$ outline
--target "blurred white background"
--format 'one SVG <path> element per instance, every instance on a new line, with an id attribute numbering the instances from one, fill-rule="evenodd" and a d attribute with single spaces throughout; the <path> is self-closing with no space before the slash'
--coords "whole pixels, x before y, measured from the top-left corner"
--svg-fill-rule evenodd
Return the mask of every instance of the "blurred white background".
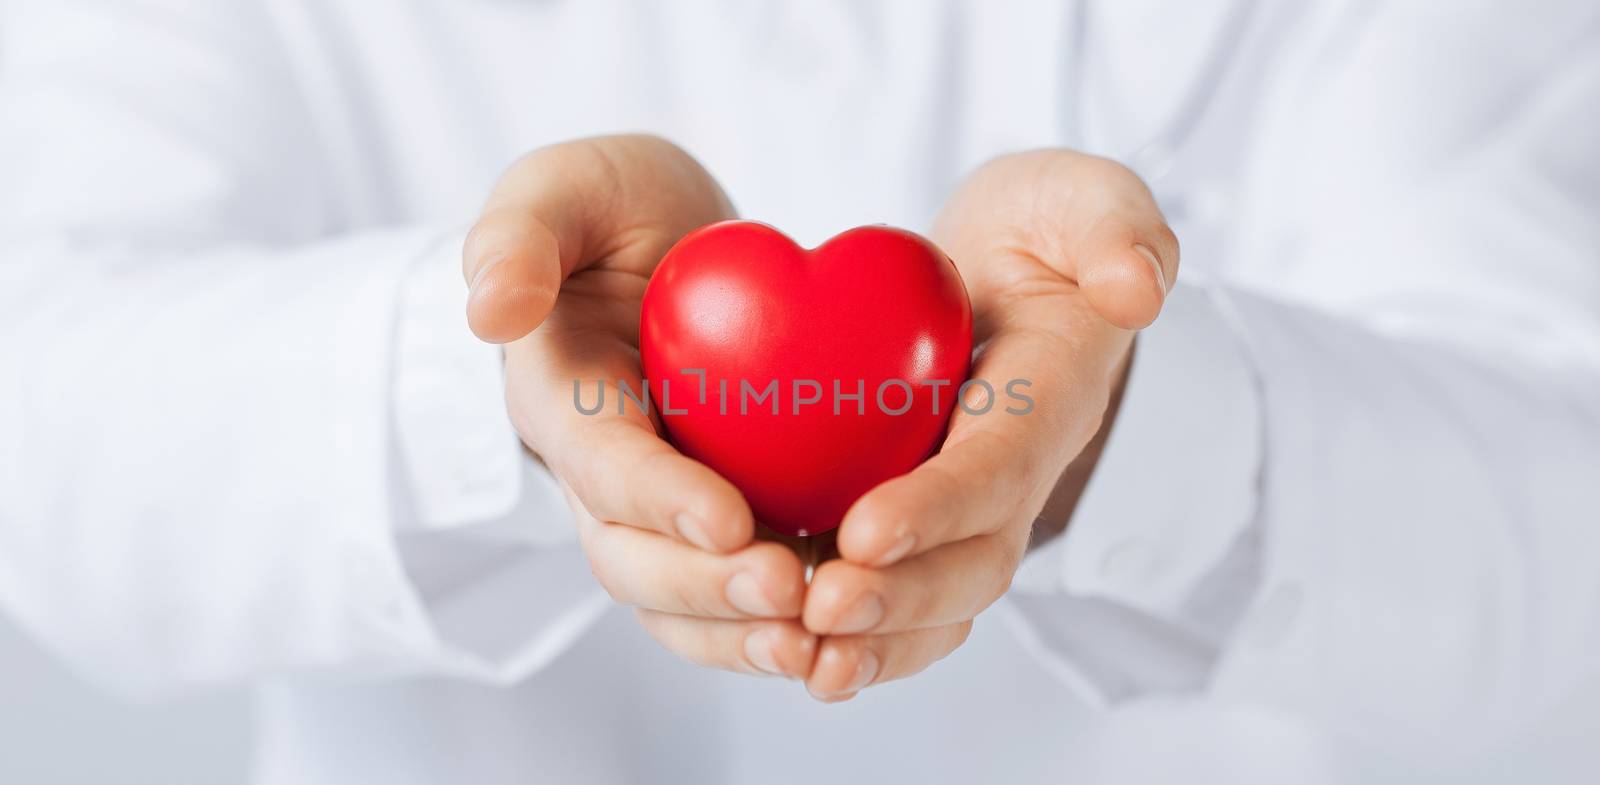
<path id="1" fill-rule="evenodd" d="M 0 616 L 0 783 L 7 785 L 190 785 L 231 785 L 248 782 L 251 718 L 248 697 L 242 691 L 214 692 L 144 705 L 113 698 L 84 683 Z M 1223 761 L 1249 760 L 1252 756 L 1218 756 L 1229 741 L 1259 744 L 1258 729 L 1245 719 L 1197 706 L 1175 711 L 1134 705 L 1083 737 L 1062 740 L 1074 759 L 1067 779 L 1093 783 L 1152 782 L 1151 759 L 1193 758 L 1191 771 L 1211 771 L 1236 781 L 1264 781 Z M 1600 683 L 1578 694 L 1524 737 L 1461 768 L 1421 779 L 1409 765 L 1351 749 L 1337 749 L 1338 769 L 1358 782 L 1386 784 L 1436 782 L 1488 785 L 1511 782 L 1578 785 L 1590 782 L 1586 773 L 1600 770 Z"/>
<path id="2" fill-rule="evenodd" d="M 84 783 L 187 785 L 230 785 L 247 782 L 250 730 L 249 702 L 243 692 L 216 693 L 147 705 L 115 699 L 87 684 L 21 633 L 10 619 L 0 613 L 0 783 L 7 785 L 80 785 Z"/>
<path id="3" fill-rule="evenodd" d="M 0 783 L 7 785 L 85 785 L 89 783 L 124 785 L 229 785 L 246 782 L 249 751 L 250 712 L 245 694 L 215 693 L 145 706 L 114 699 L 84 683 L 17 630 L 13 623 L 0 615 Z"/>

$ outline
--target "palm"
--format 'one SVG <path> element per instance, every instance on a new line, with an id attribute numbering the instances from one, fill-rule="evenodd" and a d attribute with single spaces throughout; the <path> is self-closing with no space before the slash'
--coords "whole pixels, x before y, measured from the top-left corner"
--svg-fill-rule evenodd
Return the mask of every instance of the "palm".
<path id="1" fill-rule="evenodd" d="M 1133 332 L 1155 318 L 1172 275 L 1159 265 L 1176 266 L 1177 245 L 1144 185 L 1129 171 L 1111 162 L 1067 151 L 1040 151 L 997 159 L 976 171 L 949 199 L 934 226 L 934 237 L 960 269 L 972 300 L 977 351 L 972 375 L 997 390 L 1016 380 L 1036 403 L 1024 414 L 954 412 L 945 444 L 913 472 L 878 486 L 856 503 L 837 530 L 841 559 L 818 568 L 802 616 L 808 629 L 827 634 L 808 684 L 817 693 L 840 700 L 867 684 L 911 674 L 959 646 L 975 615 L 1006 591 L 1042 509 L 1075 478 L 1074 463 L 1092 452 L 1129 355 Z M 875 614 L 857 613 L 869 599 L 882 609 Z"/>
<path id="2" fill-rule="evenodd" d="M 698 226 L 732 217 L 732 207 L 710 176 L 682 150 L 658 138 L 634 136 L 583 140 L 536 151 L 512 166 L 495 190 L 463 253 L 472 288 L 468 318 L 477 335 L 506 345 L 507 403 L 519 435 L 560 481 L 576 514 L 579 536 L 595 577 L 615 600 L 634 607 L 643 626 L 665 646 L 690 660 L 737 670 L 805 675 L 816 640 L 796 623 L 804 590 L 803 571 L 794 554 L 776 543 L 751 543 L 754 527 L 749 508 L 738 490 L 716 473 L 678 453 L 661 438 L 656 422 L 621 396 L 619 383 L 643 397 L 638 338 L 641 300 L 649 277 L 672 244 Z M 596 384 L 603 385 L 605 405 L 595 412 Z M 575 382 L 583 386 L 583 409 L 573 402 Z"/>

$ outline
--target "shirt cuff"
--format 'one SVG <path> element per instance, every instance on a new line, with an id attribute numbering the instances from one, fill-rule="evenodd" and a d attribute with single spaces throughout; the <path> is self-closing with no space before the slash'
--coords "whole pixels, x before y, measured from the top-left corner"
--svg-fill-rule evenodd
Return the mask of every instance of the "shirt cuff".
<path id="1" fill-rule="evenodd" d="M 393 392 L 396 549 L 417 608 L 424 614 L 433 641 L 430 668 L 501 684 L 521 678 L 564 650 L 607 606 L 578 545 L 572 514 L 554 477 L 522 447 L 506 412 L 502 350 L 472 336 L 465 319 L 467 288 L 461 280 L 459 255 L 464 235 L 456 231 L 418 258 L 402 283 L 397 314 Z"/>
<path id="2" fill-rule="evenodd" d="M 1139 336 L 1122 403 L 1104 450 L 1064 535 L 1028 554 L 1016 579 L 1012 610 L 1033 623 L 1030 639 L 1080 665 L 1099 661 L 1108 667 L 1076 668 L 1075 680 L 1107 685 L 1112 670 L 1140 670 L 1137 664 L 1088 652 L 1094 640 L 1122 640 L 1113 630 L 1080 631 L 1067 642 L 1051 643 L 1061 610 L 1080 606 L 1095 609 L 1077 621 L 1089 627 L 1137 627 L 1142 638 L 1171 641 L 1177 658 L 1153 651 L 1149 670 L 1169 672 L 1134 679 L 1144 683 L 1172 683 L 1173 659 L 1190 663 L 1188 670 L 1210 666 L 1207 661 L 1247 605 L 1258 580 L 1255 526 L 1263 431 L 1259 387 L 1254 365 L 1223 293 L 1190 279 L 1173 290 L 1160 319 Z M 1127 692 L 1126 685 L 1102 692 Z"/>
<path id="3" fill-rule="evenodd" d="M 449 234 L 416 260 L 402 284 L 396 329 L 396 354 L 393 389 L 396 446 L 414 514 L 397 522 L 402 529 L 442 530 L 503 518 L 517 506 L 527 480 L 532 495 L 560 495 L 522 448 L 505 409 L 502 349 L 473 337 L 464 318 L 468 291 L 460 275 L 460 250 L 465 235 L 460 231 Z M 554 541 L 570 540 L 571 528 L 565 516 L 528 522 Z"/>

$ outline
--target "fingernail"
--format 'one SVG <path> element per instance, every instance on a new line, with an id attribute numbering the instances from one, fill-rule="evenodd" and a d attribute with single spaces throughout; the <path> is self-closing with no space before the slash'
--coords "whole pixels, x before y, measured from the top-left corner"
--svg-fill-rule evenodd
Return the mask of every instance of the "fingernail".
<path id="1" fill-rule="evenodd" d="M 770 632 L 766 630 L 758 630 L 747 636 L 744 642 L 744 652 L 747 659 L 751 664 L 764 673 L 781 676 L 785 675 L 776 662 L 774 644 Z"/>
<path id="2" fill-rule="evenodd" d="M 728 581 L 725 590 L 726 598 L 734 608 L 747 615 L 759 617 L 774 617 L 778 615 L 775 605 L 763 592 L 756 577 L 748 572 L 740 572 Z"/>
<path id="3" fill-rule="evenodd" d="M 897 562 L 911 552 L 917 540 L 913 534 L 902 535 L 899 540 L 874 563 L 874 567 L 885 567 Z"/>
<path id="4" fill-rule="evenodd" d="M 836 634 L 853 634 L 867 631 L 878 624 L 883 618 L 884 608 L 881 598 L 875 593 L 867 593 L 858 598 L 849 610 L 840 618 L 833 631 Z"/>
<path id="5" fill-rule="evenodd" d="M 822 693 L 811 692 L 812 696 L 819 701 L 825 704 L 833 704 L 850 700 L 858 693 L 850 692 L 843 692 L 820 694 Z"/>
<path id="6" fill-rule="evenodd" d="M 859 658 L 855 674 L 845 692 L 856 692 L 868 686 L 877 675 L 879 667 L 879 661 L 875 653 L 868 649 L 863 649 Z"/>
<path id="7" fill-rule="evenodd" d="M 1159 259 L 1149 247 L 1143 244 L 1135 244 L 1133 249 L 1147 260 L 1153 269 L 1156 280 L 1164 296 L 1168 292 L 1168 288 L 1165 275 Z"/>
<path id="8" fill-rule="evenodd" d="M 695 515 L 685 512 L 681 512 L 676 515 L 673 520 L 675 528 L 680 537 L 699 548 L 708 551 L 715 551 L 716 549 L 706 532 L 704 523 Z"/>
<path id="9" fill-rule="evenodd" d="M 863 649 L 858 658 L 857 665 L 849 683 L 843 688 L 837 691 L 829 692 L 810 691 L 813 697 L 830 702 L 852 695 L 869 685 L 877 675 L 879 667 L 879 661 L 875 653 L 868 649 Z"/>

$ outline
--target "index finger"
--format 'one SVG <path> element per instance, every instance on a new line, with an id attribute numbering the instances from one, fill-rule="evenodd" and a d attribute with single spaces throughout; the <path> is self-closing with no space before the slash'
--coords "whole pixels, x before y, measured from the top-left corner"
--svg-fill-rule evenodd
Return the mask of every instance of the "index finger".
<path id="1" fill-rule="evenodd" d="M 513 424 L 525 444 L 565 481 L 586 510 L 600 520 L 656 531 L 709 551 L 726 552 L 746 545 L 753 534 L 753 521 L 748 505 L 736 487 L 712 470 L 680 453 L 660 437 L 647 411 L 628 403 L 622 389 L 644 390 L 644 384 L 630 353 L 618 349 L 620 338 L 598 333 L 568 323 L 566 317 L 584 302 L 570 299 L 560 306 L 550 322 L 532 336 L 507 346 L 507 387 Z M 585 400 L 595 400 L 593 408 L 586 408 Z"/>

